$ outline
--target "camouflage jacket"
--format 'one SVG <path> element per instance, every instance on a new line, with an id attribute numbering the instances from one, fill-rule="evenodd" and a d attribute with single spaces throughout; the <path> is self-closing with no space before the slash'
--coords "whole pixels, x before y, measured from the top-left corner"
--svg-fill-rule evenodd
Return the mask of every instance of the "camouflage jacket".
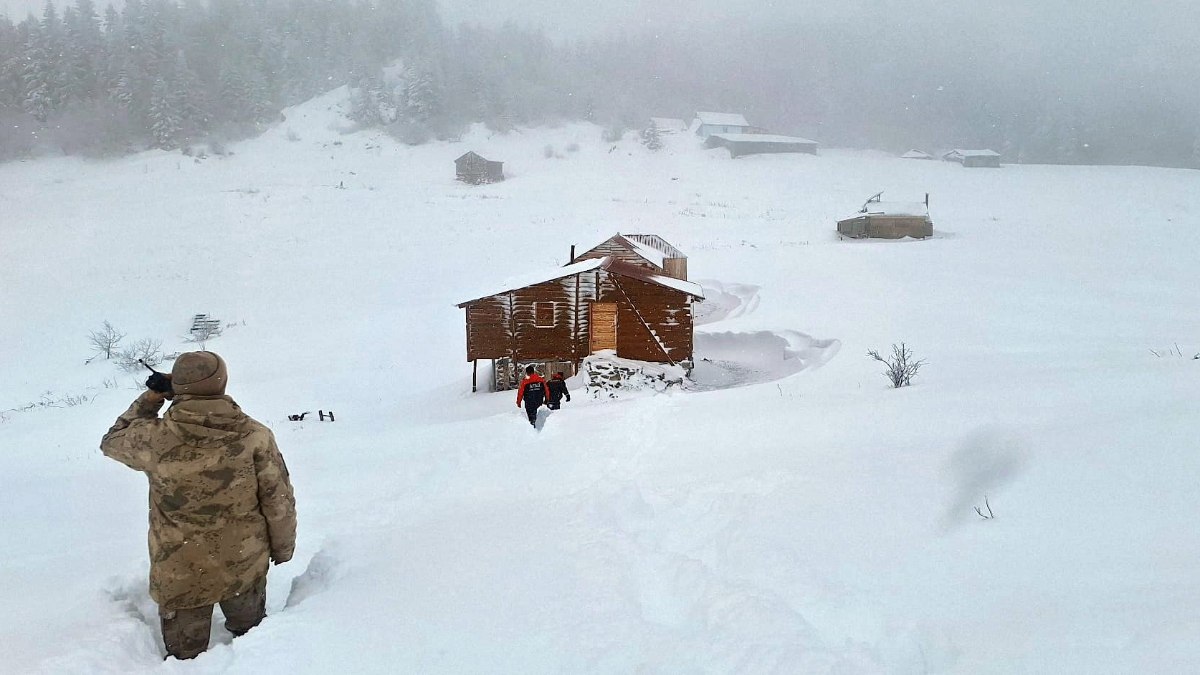
<path id="1" fill-rule="evenodd" d="M 105 435 L 100 446 L 103 454 L 147 475 L 149 482 L 149 509 L 150 595 L 164 609 L 182 609 L 210 605 L 250 589 L 256 580 L 266 574 L 270 559 L 283 563 L 293 555 L 296 524 L 295 502 L 287 468 L 269 429 L 246 415 L 229 396 L 177 396 L 161 420 L 157 415 L 162 404 L 147 393 L 138 398 Z"/>

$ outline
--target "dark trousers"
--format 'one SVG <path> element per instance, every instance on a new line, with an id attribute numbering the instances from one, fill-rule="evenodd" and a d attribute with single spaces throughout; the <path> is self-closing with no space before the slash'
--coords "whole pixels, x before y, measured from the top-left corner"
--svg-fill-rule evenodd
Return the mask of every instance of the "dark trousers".
<path id="1" fill-rule="evenodd" d="M 194 608 L 171 610 L 160 609 L 160 620 L 163 638 L 168 656 L 174 656 L 178 659 L 193 659 L 208 648 L 213 605 Z M 221 600 L 219 604 L 226 618 L 225 627 L 235 636 L 240 636 L 259 624 L 265 616 L 265 592 L 266 580 L 265 576 L 255 582 L 251 589 L 239 595 Z"/>
<path id="2" fill-rule="evenodd" d="M 537 411 L 542 404 L 539 402 L 533 403 L 535 402 L 526 401 L 524 405 L 530 424 L 536 426 Z"/>
<path id="3" fill-rule="evenodd" d="M 547 405 L 549 409 L 554 410 L 560 409 L 560 400 L 551 400 Z"/>

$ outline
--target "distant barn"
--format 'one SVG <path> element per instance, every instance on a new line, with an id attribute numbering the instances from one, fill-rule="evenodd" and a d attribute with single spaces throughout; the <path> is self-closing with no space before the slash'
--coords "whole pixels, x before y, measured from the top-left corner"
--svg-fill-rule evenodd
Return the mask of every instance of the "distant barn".
<path id="1" fill-rule="evenodd" d="M 712 148 L 719 147 L 727 147 L 732 159 L 745 155 L 772 153 L 793 153 L 816 154 L 819 143 L 815 141 L 797 137 L 767 134 L 731 133 L 710 134 L 705 143 L 706 147 Z"/>
<path id="2" fill-rule="evenodd" d="M 850 238 L 874 238 L 897 239 L 908 237 L 924 239 L 933 235 L 933 228 L 928 209 L 928 193 L 924 202 L 886 202 L 881 200 L 882 192 L 870 198 L 855 215 L 837 222 L 838 236 Z"/>
<path id="3" fill-rule="evenodd" d="M 1001 157 L 999 153 L 989 149 L 955 149 L 943 155 L 943 160 L 959 163 L 968 168 L 999 168 Z"/>
<path id="4" fill-rule="evenodd" d="M 931 154 L 915 149 L 911 149 L 903 154 L 900 158 L 911 159 L 915 159 L 930 160 L 935 158 Z"/>
<path id="5" fill-rule="evenodd" d="M 743 115 L 735 113 L 697 112 L 694 124 L 696 128 L 696 134 L 706 139 L 713 134 L 729 134 L 746 133 L 752 130 L 751 126 Z"/>
<path id="6" fill-rule="evenodd" d="M 503 162 L 487 160 L 473 151 L 469 151 L 455 160 L 457 180 L 476 185 L 504 181 Z"/>
<path id="7" fill-rule="evenodd" d="M 635 262 L 609 255 L 589 257 L 598 250 L 592 248 L 569 265 L 509 283 L 499 290 L 457 304 L 466 311 L 467 360 L 474 363 L 473 390 L 477 389 L 478 360 L 492 359 L 493 389 L 500 390 L 514 388 L 522 366 L 534 364 L 549 372 L 561 370 L 573 374 L 587 355 L 611 349 L 617 357 L 675 364 L 693 359 L 693 302 L 704 298 L 700 285 L 663 274 L 653 261 L 642 259 Z M 643 244 L 644 253 L 652 250 Z"/>

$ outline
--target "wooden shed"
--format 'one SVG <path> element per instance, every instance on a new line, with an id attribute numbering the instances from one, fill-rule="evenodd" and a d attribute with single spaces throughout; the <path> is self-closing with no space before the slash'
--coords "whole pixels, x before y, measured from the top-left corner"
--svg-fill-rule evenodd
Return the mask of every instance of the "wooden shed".
<path id="1" fill-rule="evenodd" d="M 687 280 L 687 257 L 678 249 L 657 235 L 629 234 L 623 235 L 619 233 L 601 243 L 577 255 L 573 254 L 572 263 L 583 260 L 612 256 L 621 261 L 681 280 Z"/>
<path id="2" fill-rule="evenodd" d="M 816 154 L 819 143 L 803 138 L 769 134 L 731 133 L 722 133 L 709 135 L 705 143 L 707 148 L 724 147 L 729 149 L 731 159 L 746 155 L 772 153 L 793 153 Z"/>
<path id="3" fill-rule="evenodd" d="M 559 364 L 572 364 L 573 369 L 588 355 L 609 349 L 622 358 L 676 364 L 693 359 L 693 323 L 692 302 L 703 299 L 702 287 L 611 256 L 581 260 L 528 279 L 512 283 L 504 289 L 457 304 L 466 314 L 467 359 L 474 367 L 472 391 L 477 390 L 478 360 L 493 360 L 493 373 L 506 373 L 493 382 L 496 389 L 514 388 L 521 365 L 550 364 L 545 370 L 560 370 Z"/>
<path id="4" fill-rule="evenodd" d="M 476 185 L 504 181 L 503 162 L 487 160 L 473 151 L 469 151 L 455 160 L 457 180 Z"/>
<path id="5" fill-rule="evenodd" d="M 928 211 L 928 193 L 924 202 L 886 202 L 881 200 L 882 192 L 870 198 L 855 215 L 837 222 L 838 236 L 852 238 L 874 238 L 897 239 L 908 237 L 923 239 L 933 235 L 933 227 Z"/>
<path id="6" fill-rule="evenodd" d="M 956 162 L 967 168 L 999 168 L 1001 157 L 999 153 L 989 149 L 955 149 L 943 155 L 943 160 Z"/>

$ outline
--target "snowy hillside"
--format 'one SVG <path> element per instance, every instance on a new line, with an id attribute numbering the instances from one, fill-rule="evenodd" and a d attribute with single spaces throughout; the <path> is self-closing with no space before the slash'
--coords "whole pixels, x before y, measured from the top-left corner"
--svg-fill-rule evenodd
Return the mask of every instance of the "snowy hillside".
<path id="1" fill-rule="evenodd" d="M 1200 544 L 1193 522 L 1200 430 L 1200 263 L 1192 236 L 1200 227 L 1200 172 L 1139 168 L 1012 166 L 990 171 L 848 151 L 737 158 L 683 135 L 652 155 L 630 138 L 613 149 L 587 124 L 493 136 L 479 128 L 461 142 L 404 147 L 377 133 L 344 133 L 340 90 L 294 109 L 268 134 L 201 159 L 157 151 L 107 163 L 54 159 L 0 165 L 0 561 L 8 610 L 0 614 L 0 672 L 135 673 L 1174 673 L 1200 670 Z M 229 326 L 207 346 L 228 359 L 232 397 L 275 432 L 292 472 L 301 524 L 296 559 L 270 572 L 267 621 L 234 643 L 215 620 L 213 648 L 194 662 L 163 662 L 155 609 L 146 592 L 146 479 L 99 454 L 98 439 L 135 396 L 143 376 L 91 357 L 86 336 L 107 320 L 134 339 L 161 339 L 167 352 L 196 348 L 183 340 L 194 314 L 205 312 Z M 513 277 L 566 263 L 571 244 L 588 247 L 617 232 L 659 234 L 689 255 L 689 276 L 705 285 L 709 301 L 698 306 L 696 381 L 684 390 L 617 400 L 592 400 L 572 378 L 573 401 L 532 431 L 508 392 L 471 394 L 460 303 Z M 838 242 L 833 224 L 881 189 L 890 200 L 919 201 L 929 192 L 936 236 L 928 241 Z M 928 362 L 909 389 L 892 390 L 867 352 L 903 340 Z M 478 188 L 454 182 L 453 159 L 470 149 L 504 163 L 508 181 Z M 286 421 L 289 413 L 334 410 L 336 423 Z"/>

